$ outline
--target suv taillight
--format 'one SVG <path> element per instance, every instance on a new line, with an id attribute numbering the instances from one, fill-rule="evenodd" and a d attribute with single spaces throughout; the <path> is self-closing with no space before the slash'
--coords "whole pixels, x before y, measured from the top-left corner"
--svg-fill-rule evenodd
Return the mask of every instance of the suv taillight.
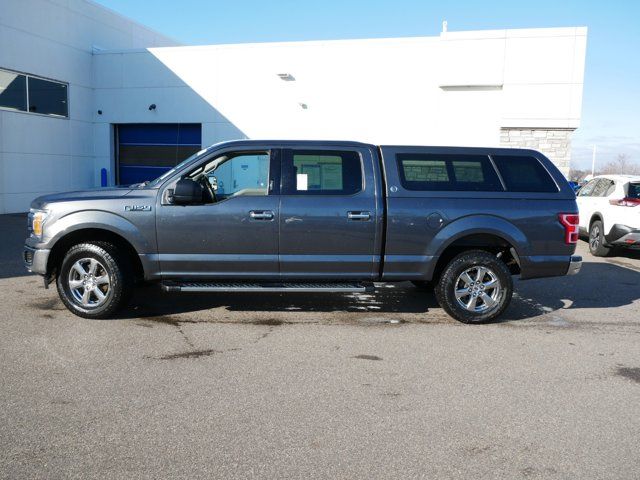
<path id="1" fill-rule="evenodd" d="M 613 199 L 608 202 L 612 205 L 618 206 L 633 207 L 640 205 L 640 198 L 635 198 L 625 197 L 627 198 L 619 199 Z"/>
<path id="2" fill-rule="evenodd" d="M 579 215 L 574 213 L 560 213 L 558 216 L 560 222 L 563 226 L 565 230 L 565 244 L 577 244 L 579 237 Z"/>

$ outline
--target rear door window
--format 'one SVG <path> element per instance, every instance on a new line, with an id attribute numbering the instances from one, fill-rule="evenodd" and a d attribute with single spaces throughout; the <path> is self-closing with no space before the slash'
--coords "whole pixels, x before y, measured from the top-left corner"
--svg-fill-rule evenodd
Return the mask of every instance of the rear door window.
<path id="1" fill-rule="evenodd" d="M 484 155 L 427 154 L 407 154 L 397 154 L 397 159 L 401 182 L 404 188 L 408 190 L 427 191 L 503 191 L 502 185 L 488 157 Z"/>
<path id="2" fill-rule="evenodd" d="M 597 181 L 592 193 L 591 196 L 596 197 L 602 197 L 607 196 L 609 191 L 614 184 L 614 182 L 606 178 L 602 178 Z"/>
<path id="3" fill-rule="evenodd" d="M 544 166 L 534 157 L 526 156 L 504 155 L 492 155 L 492 158 L 496 165 L 500 173 L 508 191 L 515 192 L 540 192 L 544 193 L 559 192 L 558 188 L 555 182 Z"/>
<path id="4" fill-rule="evenodd" d="M 288 195 L 351 195 L 361 191 L 363 182 L 362 171 L 362 162 L 359 153 L 354 151 L 305 150 L 286 149 L 283 152 L 283 194 Z"/>
<path id="5" fill-rule="evenodd" d="M 640 198 L 640 183 L 630 183 L 628 186 L 628 192 L 626 196 L 629 198 Z"/>

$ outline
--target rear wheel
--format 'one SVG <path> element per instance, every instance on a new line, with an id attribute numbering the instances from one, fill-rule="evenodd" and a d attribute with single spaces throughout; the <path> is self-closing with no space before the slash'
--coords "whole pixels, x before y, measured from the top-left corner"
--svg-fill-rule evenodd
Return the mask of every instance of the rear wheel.
<path id="1" fill-rule="evenodd" d="M 604 245 L 605 241 L 603 223 L 599 220 L 595 220 L 591 225 L 589 232 L 589 249 L 592 255 L 597 256 L 603 257 L 608 255 L 611 249 Z"/>
<path id="2" fill-rule="evenodd" d="M 505 264 L 495 256 L 485 251 L 473 250 L 459 254 L 447 265 L 439 280 L 435 290 L 436 298 L 444 310 L 455 319 L 464 323 L 478 323 L 492 320 L 499 316 L 506 308 L 510 302 L 513 291 L 513 285 L 511 275 Z"/>
<path id="3" fill-rule="evenodd" d="M 133 289 L 133 276 L 129 264 L 115 246 L 105 242 L 79 244 L 72 247 L 64 257 L 57 279 L 57 287 L 60 298 L 68 309 L 73 313 L 84 318 L 107 318 L 113 315 L 128 299 Z"/>

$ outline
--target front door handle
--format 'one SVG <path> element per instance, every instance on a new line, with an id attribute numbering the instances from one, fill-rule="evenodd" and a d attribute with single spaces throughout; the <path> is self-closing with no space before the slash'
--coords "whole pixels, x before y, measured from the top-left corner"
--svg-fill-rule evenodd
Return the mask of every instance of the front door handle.
<path id="1" fill-rule="evenodd" d="M 371 217 L 370 212 L 362 211 L 350 211 L 346 213 L 349 220 L 356 220 L 365 221 L 370 220 Z"/>
<path id="2" fill-rule="evenodd" d="M 275 217 L 273 211 L 269 211 L 267 210 L 265 211 L 250 211 L 250 216 L 252 219 L 259 220 L 271 220 Z"/>

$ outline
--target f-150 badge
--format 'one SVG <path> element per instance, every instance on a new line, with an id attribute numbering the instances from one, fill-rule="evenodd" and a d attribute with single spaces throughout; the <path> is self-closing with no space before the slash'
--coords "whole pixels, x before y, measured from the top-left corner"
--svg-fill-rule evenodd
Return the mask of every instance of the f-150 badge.
<path id="1" fill-rule="evenodd" d="M 152 207 L 149 205 L 126 205 L 124 208 L 125 211 L 151 211 Z"/>

